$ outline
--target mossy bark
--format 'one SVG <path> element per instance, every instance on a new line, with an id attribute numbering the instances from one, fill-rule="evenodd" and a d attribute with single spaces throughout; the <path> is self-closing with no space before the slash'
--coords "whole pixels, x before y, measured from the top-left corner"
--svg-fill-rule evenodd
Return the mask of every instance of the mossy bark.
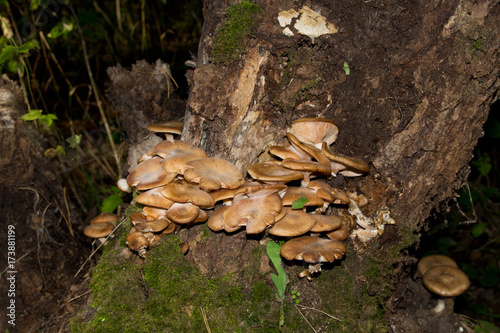
<path id="1" fill-rule="evenodd" d="M 333 119 L 341 130 L 333 149 L 338 152 L 370 161 L 371 169 L 367 176 L 350 180 L 339 177 L 331 181 L 332 185 L 360 191 L 371 201 L 363 210 L 369 216 L 386 205 L 397 225 L 387 226 L 383 235 L 367 244 L 352 239 L 346 242 L 348 252 L 343 260 L 323 269 L 319 277 L 312 282 L 295 277 L 302 268 L 291 262 L 284 262 L 290 280 L 285 298 L 285 332 L 307 331 L 309 327 L 304 316 L 317 331 L 388 331 L 386 303 L 406 264 L 413 262 L 413 258 L 404 256 L 402 250 L 416 244 L 421 227 L 431 211 L 463 185 L 467 165 L 499 86 L 500 18 L 500 6 L 494 1 L 411 2 L 397 3 L 311 1 L 310 6 L 339 28 L 338 33 L 312 38 L 298 33 L 291 22 L 294 37 L 286 36 L 276 17 L 281 10 L 299 9 L 294 2 L 270 0 L 255 1 L 263 10 L 255 34 L 246 44 L 246 52 L 230 64 L 212 62 L 213 43 L 219 27 L 223 24 L 227 2 L 205 0 L 204 5 L 205 22 L 185 118 L 184 139 L 206 150 L 209 155 L 224 158 L 234 163 L 243 171 L 265 153 L 267 146 L 282 142 L 287 125 L 298 118 L 323 117 Z M 262 244 L 243 233 L 229 234 L 208 232 L 205 226 L 196 226 L 170 238 L 149 253 L 145 263 L 137 263 L 133 285 L 141 281 L 145 296 L 139 296 L 148 322 L 155 329 L 174 330 L 180 322 L 184 331 L 196 331 L 204 326 L 201 309 L 205 309 L 209 325 L 216 331 L 278 331 L 279 304 L 270 278 L 272 269 Z M 189 241 L 192 248 L 187 256 L 180 256 L 175 243 Z M 309 308 L 295 307 L 290 290 L 301 292 L 300 303 Z M 95 303 L 106 313 L 116 313 L 116 309 Z M 110 291 L 95 290 L 96 301 Z M 95 332 L 104 326 L 93 316 Z M 120 265 L 112 262 L 118 275 Z M 118 256 L 112 250 L 104 256 Z M 169 303 L 183 301 L 174 307 Z"/>

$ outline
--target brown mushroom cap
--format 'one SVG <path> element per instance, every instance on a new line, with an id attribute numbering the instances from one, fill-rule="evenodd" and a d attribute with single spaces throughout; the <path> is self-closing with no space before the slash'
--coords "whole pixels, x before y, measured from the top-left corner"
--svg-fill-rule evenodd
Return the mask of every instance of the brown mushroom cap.
<path id="1" fill-rule="evenodd" d="M 215 157 L 213 158 L 207 158 L 190 161 L 187 165 L 187 167 L 184 173 L 184 177 L 187 181 L 197 183 L 203 190 L 210 191 L 217 190 L 223 188 L 233 189 L 241 186 L 245 181 L 240 171 L 231 162 Z"/>
<path id="2" fill-rule="evenodd" d="M 179 224 L 185 224 L 190 223 L 196 220 L 200 214 L 200 208 L 197 206 L 190 203 L 175 203 L 167 210 L 167 218 L 172 221 Z"/>
<path id="3" fill-rule="evenodd" d="M 143 222 L 144 223 L 139 223 L 135 224 L 135 227 L 142 232 L 151 232 L 155 233 L 160 232 L 167 228 L 170 224 L 169 220 L 163 219 L 159 219 L 159 220 Z"/>
<path id="4" fill-rule="evenodd" d="M 451 266 L 436 266 L 428 269 L 423 276 L 423 283 L 426 288 L 439 295 L 446 297 L 453 297 L 461 294 L 468 289 L 470 285 L 470 281 L 466 274 L 458 268 Z"/>
<path id="5" fill-rule="evenodd" d="M 359 176 L 369 171 L 369 167 L 366 162 L 358 158 L 345 156 L 345 155 L 333 153 L 324 142 L 322 148 L 324 155 L 335 165 L 332 165 L 332 173 L 336 173 L 338 172 L 345 176 L 350 177 Z"/>
<path id="6" fill-rule="evenodd" d="M 340 259 L 347 251 L 344 245 L 338 241 L 311 236 L 303 236 L 291 239 L 282 245 L 280 252 L 285 259 L 292 260 L 303 260 L 309 263 L 328 262 L 332 262 L 337 259 Z"/>
<path id="7" fill-rule="evenodd" d="M 136 251 L 138 252 L 142 250 L 147 249 L 149 246 L 149 242 L 147 238 L 140 232 L 139 232 L 134 226 L 129 233 L 126 238 L 126 242 L 128 246 L 132 251 Z"/>
<path id="8" fill-rule="evenodd" d="M 230 208 L 230 206 L 223 206 L 212 213 L 208 219 L 207 223 L 209 228 L 213 231 L 219 231 L 224 230 L 228 232 L 233 232 L 238 230 L 242 228 L 242 226 L 231 227 L 227 225 L 225 221 L 223 216 L 226 210 Z"/>
<path id="9" fill-rule="evenodd" d="M 310 231 L 312 232 L 319 233 L 333 230 L 338 229 L 342 226 L 343 220 L 343 218 L 337 215 L 310 214 L 315 219 L 315 224 L 313 227 Z"/>
<path id="10" fill-rule="evenodd" d="M 340 227 L 329 232 L 326 235 L 328 238 L 340 241 L 346 239 L 349 235 L 351 231 L 352 227 L 351 227 L 353 222 L 351 216 L 342 216 L 343 221 Z"/>
<path id="11" fill-rule="evenodd" d="M 285 207 L 286 215 L 280 220 L 273 225 L 269 230 L 269 234 L 277 236 L 286 237 L 294 237 L 305 234 L 312 229 L 316 222 L 313 216 L 303 211 L 299 210 L 293 210 L 289 207 Z"/>
<path id="12" fill-rule="evenodd" d="M 305 152 L 304 151 L 295 149 L 292 145 L 287 145 L 289 146 L 271 146 L 269 149 L 269 153 L 278 157 L 282 159 L 307 160 L 311 160 L 311 157 Z"/>
<path id="13" fill-rule="evenodd" d="M 289 186 L 285 194 L 282 199 L 283 206 L 291 206 L 293 203 L 295 201 L 302 197 L 304 197 L 309 201 L 303 205 L 306 206 L 322 206 L 324 202 L 317 194 L 315 191 L 309 188 L 292 186 Z"/>
<path id="14" fill-rule="evenodd" d="M 159 124 L 154 124 L 147 126 L 147 130 L 157 133 L 164 133 L 175 134 L 179 135 L 182 134 L 183 126 L 183 122 L 181 121 L 169 121 Z"/>
<path id="15" fill-rule="evenodd" d="M 161 191 L 162 195 L 171 200 L 180 203 L 191 203 L 202 208 L 211 208 L 214 206 L 215 202 L 211 195 L 205 191 L 201 189 L 196 185 L 190 184 L 184 180 L 178 180 L 166 185 L 165 185 Z"/>
<path id="16" fill-rule="evenodd" d="M 305 118 L 294 121 L 288 131 L 297 137 L 302 142 L 314 145 L 320 148 L 324 141 L 327 145 L 331 145 L 336 139 L 339 131 L 337 125 L 332 120 L 323 118 Z"/>
<path id="17" fill-rule="evenodd" d="M 161 158 L 152 158 L 142 162 L 128 175 L 127 180 L 128 185 L 134 186 L 139 190 L 147 190 L 152 188 L 157 187 L 170 183 L 176 177 L 177 173 L 170 173 L 164 170 L 161 165 Z"/>
<path id="18" fill-rule="evenodd" d="M 459 268 L 457 264 L 454 260 L 447 256 L 441 255 L 430 255 L 420 259 L 417 266 L 418 273 L 422 276 L 427 272 L 427 270 L 433 267 L 440 266 L 451 266 L 457 268 Z"/>
<path id="19" fill-rule="evenodd" d="M 145 214 L 147 218 L 151 218 L 153 220 L 157 220 L 166 217 L 167 211 L 167 209 L 160 208 L 148 206 L 145 206 L 143 209 L 143 213 Z"/>
<path id="20" fill-rule="evenodd" d="M 162 187 L 157 187 L 159 188 L 154 188 L 144 192 L 140 194 L 135 198 L 136 202 L 140 203 L 144 205 L 150 206 L 167 209 L 173 205 L 174 201 L 171 200 L 165 197 L 161 194 Z"/>
<path id="21" fill-rule="evenodd" d="M 105 237 L 111 233 L 114 227 L 113 223 L 108 222 L 104 222 L 102 223 L 95 223 L 88 226 L 83 230 L 84 234 L 89 237 L 94 238 L 100 238 Z"/>
<path id="22" fill-rule="evenodd" d="M 295 180 L 299 180 L 303 178 L 303 174 L 301 172 L 285 168 L 280 165 L 280 163 L 272 162 L 261 162 L 248 167 L 247 171 L 253 179 L 260 180 L 264 182 L 281 182 L 286 183 Z"/>
<path id="23" fill-rule="evenodd" d="M 239 200 L 239 201 L 228 207 L 223 216 L 227 225 L 233 228 L 240 226 L 246 226 L 246 232 L 250 234 L 256 234 L 261 232 L 275 224 L 275 218 L 281 211 L 282 207 L 280 198 L 276 195 L 267 195 L 263 196 L 258 196 Z"/>
<path id="24" fill-rule="evenodd" d="M 116 214 L 105 212 L 104 212 L 94 217 L 90 222 L 90 224 L 103 223 L 112 223 L 116 222 L 119 218 Z"/>
<path id="25" fill-rule="evenodd" d="M 163 141 L 154 147 L 152 153 L 163 158 L 161 165 L 165 171 L 172 173 L 183 174 L 187 166 L 187 163 L 193 160 L 207 158 L 208 156 L 205 151 L 190 144 L 184 141 L 174 140 L 173 142 L 169 141 Z"/>

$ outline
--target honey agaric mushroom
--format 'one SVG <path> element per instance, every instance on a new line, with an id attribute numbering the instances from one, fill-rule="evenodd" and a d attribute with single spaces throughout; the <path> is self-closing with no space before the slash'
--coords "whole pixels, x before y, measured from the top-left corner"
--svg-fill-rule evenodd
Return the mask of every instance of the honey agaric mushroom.
<path id="1" fill-rule="evenodd" d="M 102 238 L 108 236 L 112 231 L 114 227 L 114 224 L 109 222 L 102 222 L 100 223 L 95 223 L 88 226 L 83 230 L 84 234 L 89 237 L 94 238 Z"/>
<path id="2" fill-rule="evenodd" d="M 311 175 L 322 175 L 329 176 L 331 173 L 330 161 L 326 158 L 320 149 L 310 144 L 302 142 L 291 133 L 287 133 L 287 137 L 290 142 L 296 149 L 300 149 L 306 152 L 317 161 L 301 160 L 300 161 L 289 159 L 282 160 L 282 166 L 289 169 L 300 171 L 305 175 L 302 181 L 302 186 L 306 187 L 308 186 Z"/>
<path id="3" fill-rule="evenodd" d="M 233 189 L 240 187 L 245 181 L 243 176 L 236 166 L 228 161 L 216 157 L 214 158 L 207 158 L 190 161 L 187 165 L 187 167 L 184 173 L 184 178 L 190 182 L 198 183 L 201 188 L 206 191 L 218 190 L 222 188 Z"/>
<path id="4" fill-rule="evenodd" d="M 149 241 L 144 234 L 134 227 L 130 230 L 130 231 L 126 238 L 126 242 L 130 250 L 134 251 L 138 253 L 140 257 L 144 258 L 148 247 L 149 247 L 150 243 Z"/>
<path id="5" fill-rule="evenodd" d="M 148 130 L 155 133 L 160 133 L 165 134 L 165 137 L 167 141 L 173 141 L 174 139 L 174 135 L 178 135 L 182 134 L 183 126 L 183 122 L 181 121 L 167 121 L 167 122 L 159 124 L 155 124 L 147 126 L 147 130 Z"/>
<path id="6" fill-rule="evenodd" d="M 183 174 L 187 167 L 187 163 L 193 160 L 207 158 L 208 156 L 205 151 L 190 144 L 186 142 L 178 140 L 174 140 L 173 142 L 168 141 L 164 141 L 155 146 L 152 153 L 163 158 L 161 162 L 162 167 L 168 172 L 180 174 Z"/>
<path id="7" fill-rule="evenodd" d="M 324 202 L 317 194 L 314 190 L 309 188 L 303 187 L 289 186 L 282 199 L 283 206 L 292 206 L 293 202 L 297 200 L 302 197 L 305 197 L 308 201 L 303 206 L 323 206 Z"/>
<path id="8" fill-rule="evenodd" d="M 332 262 L 341 258 L 347 251 L 344 245 L 338 241 L 311 236 L 303 236 L 291 239 L 284 243 L 280 251 L 281 256 L 288 260 L 303 260 L 310 264 L 317 264 L 315 265 L 310 265 L 308 270 L 303 271 L 299 276 L 300 277 L 308 276 L 306 277 L 311 281 L 311 274 L 321 271 L 321 263 L 326 262 Z"/>
<path id="9" fill-rule="evenodd" d="M 162 188 L 160 187 L 158 188 L 154 188 L 150 190 L 144 192 L 138 195 L 135 199 L 135 201 L 144 205 L 167 209 L 171 207 L 175 202 L 163 196 L 161 193 Z"/>
<path id="10" fill-rule="evenodd" d="M 242 226 L 231 227 L 227 225 L 225 221 L 223 216 L 225 212 L 230 206 L 223 206 L 212 213 L 208 219 L 207 224 L 210 229 L 215 232 L 223 230 L 230 233 L 238 230 L 242 228 Z"/>
<path id="11" fill-rule="evenodd" d="M 352 218 L 349 216 L 344 216 L 344 220 L 339 228 L 326 233 L 326 235 L 328 238 L 340 241 L 348 238 L 351 231 L 351 226 L 353 223 Z"/>
<path id="12" fill-rule="evenodd" d="M 172 221 L 178 224 L 187 224 L 192 222 L 196 220 L 200 213 L 200 208 L 197 206 L 190 203 L 175 203 L 167 210 L 167 218 Z"/>
<path id="13" fill-rule="evenodd" d="M 257 163 L 248 167 L 247 171 L 253 179 L 261 181 L 267 183 L 283 184 L 291 181 L 303 179 L 303 174 L 300 172 L 285 168 L 281 166 L 279 162 L 260 162 L 262 163 Z"/>
<path id="14" fill-rule="evenodd" d="M 132 187 L 129 185 L 128 184 L 126 179 L 124 178 L 117 180 L 117 186 L 121 191 L 129 193 L 132 192 Z"/>
<path id="15" fill-rule="evenodd" d="M 165 197 L 175 202 L 182 203 L 191 203 L 201 208 L 211 208 L 214 206 L 215 202 L 211 195 L 205 191 L 201 190 L 197 185 L 193 185 L 183 180 L 178 180 L 164 186 L 160 192 Z"/>
<path id="16" fill-rule="evenodd" d="M 366 162 L 358 158 L 350 157 L 340 154 L 336 154 L 331 151 L 324 142 L 322 149 L 324 154 L 331 162 L 332 175 L 334 176 L 339 173 L 347 177 L 353 177 L 360 176 L 369 171 L 369 167 Z"/>
<path id="17" fill-rule="evenodd" d="M 295 149 L 292 145 L 287 145 L 289 146 L 271 146 L 269 149 L 269 153 L 278 157 L 282 159 L 282 160 L 286 159 L 303 160 L 311 160 L 311 157 L 306 152 L 299 150 Z"/>
<path id="18" fill-rule="evenodd" d="M 162 219 L 162 218 L 166 217 L 167 209 L 160 208 L 148 206 L 146 206 L 143 208 L 143 212 L 149 219 L 149 217 L 153 219 L 154 220 Z"/>
<path id="19" fill-rule="evenodd" d="M 288 131 L 296 137 L 302 142 L 313 145 L 320 149 L 324 141 L 328 146 L 335 142 L 339 131 L 337 125 L 332 120 L 323 118 L 305 118 L 294 121 Z"/>
<path id="20" fill-rule="evenodd" d="M 285 237 L 294 237 L 302 235 L 306 233 L 312 229 L 316 222 L 313 216 L 303 211 L 299 210 L 293 210 L 289 207 L 282 208 L 286 211 L 286 215 L 280 220 L 273 225 L 269 230 L 269 234 L 276 236 Z"/>
<path id="21" fill-rule="evenodd" d="M 457 267 L 449 266 L 443 265 L 445 266 L 435 266 L 427 270 L 423 276 L 422 282 L 427 289 L 445 298 L 444 301 L 441 297 L 433 311 L 439 315 L 448 307 L 451 312 L 453 309 L 453 297 L 460 295 L 468 289 L 470 285 L 470 281 L 467 275 Z"/>
<path id="22" fill-rule="evenodd" d="M 113 223 L 115 222 L 120 218 L 115 214 L 107 212 L 103 212 L 92 219 L 90 222 L 91 226 L 92 224 L 101 223 Z"/>
<path id="23" fill-rule="evenodd" d="M 129 186 L 135 186 L 139 190 L 146 190 L 157 187 L 162 186 L 169 183 L 174 180 L 177 174 L 175 173 L 170 173 L 164 170 L 161 165 L 161 159 L 157 157 L 146 160 L 141 163 L 129 174 L 127 178 L 127 182 Z"/>
<path id="24" fill-rule="evenodd" d="M 424 257 L 420 259 L 417 265 L 417 270 L 418 276 L 423 276 L 427 270 L 433 267 L 440 266 L 450 266 L 458 268 L 458 264 L 451 258 L 447 256 L 435 254 L 436 255 L 431 255 Z"/>
<path id="25" fill-rule="evenodd" d="M 232 228 L 240 226 L 246 226 L 246 230 L 247 234 L 258 234 L 275 224 L 275 217 L 281 212 L 282 208 L 281 200 L 278 195 L 270 194 L 272 195 L 259 196 L 242 199 L 236 202 L 225 210 L 223 217 L 227 225 Z"/>
<path id="26" fill-rule="evenodd" d="M 335 215 L 312 214 L 310 215 L 315 219 L 315 224 L 310 231 L 313 233 L 318 233 L 325 232 L 333 230 L 338 229 L 342 226 L 343 222 L 343 218 L 341 216 Z"/>
<path id="27" fill-rule="evenodd" d="M 162 231 L 167 228 L 170 224 L 169 220 L 163 219 L 158 219 L 160 220 L 149 221 L 135 224 L 135 227 L 142 232 L 146 233 L 147 232 L 158 233 Z"/>

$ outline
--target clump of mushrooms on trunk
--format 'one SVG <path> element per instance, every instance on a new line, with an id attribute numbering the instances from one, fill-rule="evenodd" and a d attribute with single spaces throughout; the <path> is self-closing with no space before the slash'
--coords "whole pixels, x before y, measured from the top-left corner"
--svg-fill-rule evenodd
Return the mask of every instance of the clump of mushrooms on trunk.
<path id="1" fill-rule="evenodd" d="M 275 159 L 257 163 L 247 168 L 249 180 L 231 163 L 216 157 L 210 157 L 201 149 L 181 140 L 176 140 L 173 136 L 181 134 L 182 122 L 171 122 L 148 127 L 151 131 L 165 135 L 166 139 L 158 144 L 139 159 L 137 167 L 124 179 L 118 180 L 118 187 L 125 192 L 136 191 L 135 201 L 144 206 L 141 212 L 134 213 L 130 216 L 133 226 L 126 239 L 129 248 L 144 258 L 149 248 L 157 244 L 162 236 L 177 232 L 181 228 L 205 222 L 212 231 L 232 233 L 244 228 L 246 233 L 267 236 L 287 240 L 281 248 L 281 256 L 288 260 L 303 260 L 308 268 L 298 275 L 312 280 L 313 274 L 320 272 L 322 263 L 340 260 L 347 251 L 341 241 L 350 236 L 366 242 L 383 233 L 384 225 L 394 223 L 387 208 L 382 206 L 373 217 L 366 217 L 360 209 L 370 201 L 363 195 L 332 187 L 325 181 L 340 174 L 346 177 L 361 176 L 369 171 L 369 165 L 361 159 L 349 157 L 332 151 L 330 147 L 336 140 L 339 128 L 332 120 L 320 118 L 305 118 L 293 122 L 286 134 L 289 144 L 285 146 L 272 146 L 267 150 Z M 300 199 L 304 203 L 298 208 L 293 205 Z M 337 208 L 335 215 L 328 209 L 332 205 Z"/>

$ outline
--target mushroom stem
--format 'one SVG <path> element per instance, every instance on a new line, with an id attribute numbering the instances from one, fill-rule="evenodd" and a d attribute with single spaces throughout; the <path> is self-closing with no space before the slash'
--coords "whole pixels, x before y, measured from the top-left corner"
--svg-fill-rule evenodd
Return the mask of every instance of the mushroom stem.
<path id="1" fill-rule="evenodd" d="M 440 314 L 445 310 L 446 306 L 445 300 L 443 298 L 439 298 L 437 304 L 432 310 L 434 313 L 439 315 Z"/>

